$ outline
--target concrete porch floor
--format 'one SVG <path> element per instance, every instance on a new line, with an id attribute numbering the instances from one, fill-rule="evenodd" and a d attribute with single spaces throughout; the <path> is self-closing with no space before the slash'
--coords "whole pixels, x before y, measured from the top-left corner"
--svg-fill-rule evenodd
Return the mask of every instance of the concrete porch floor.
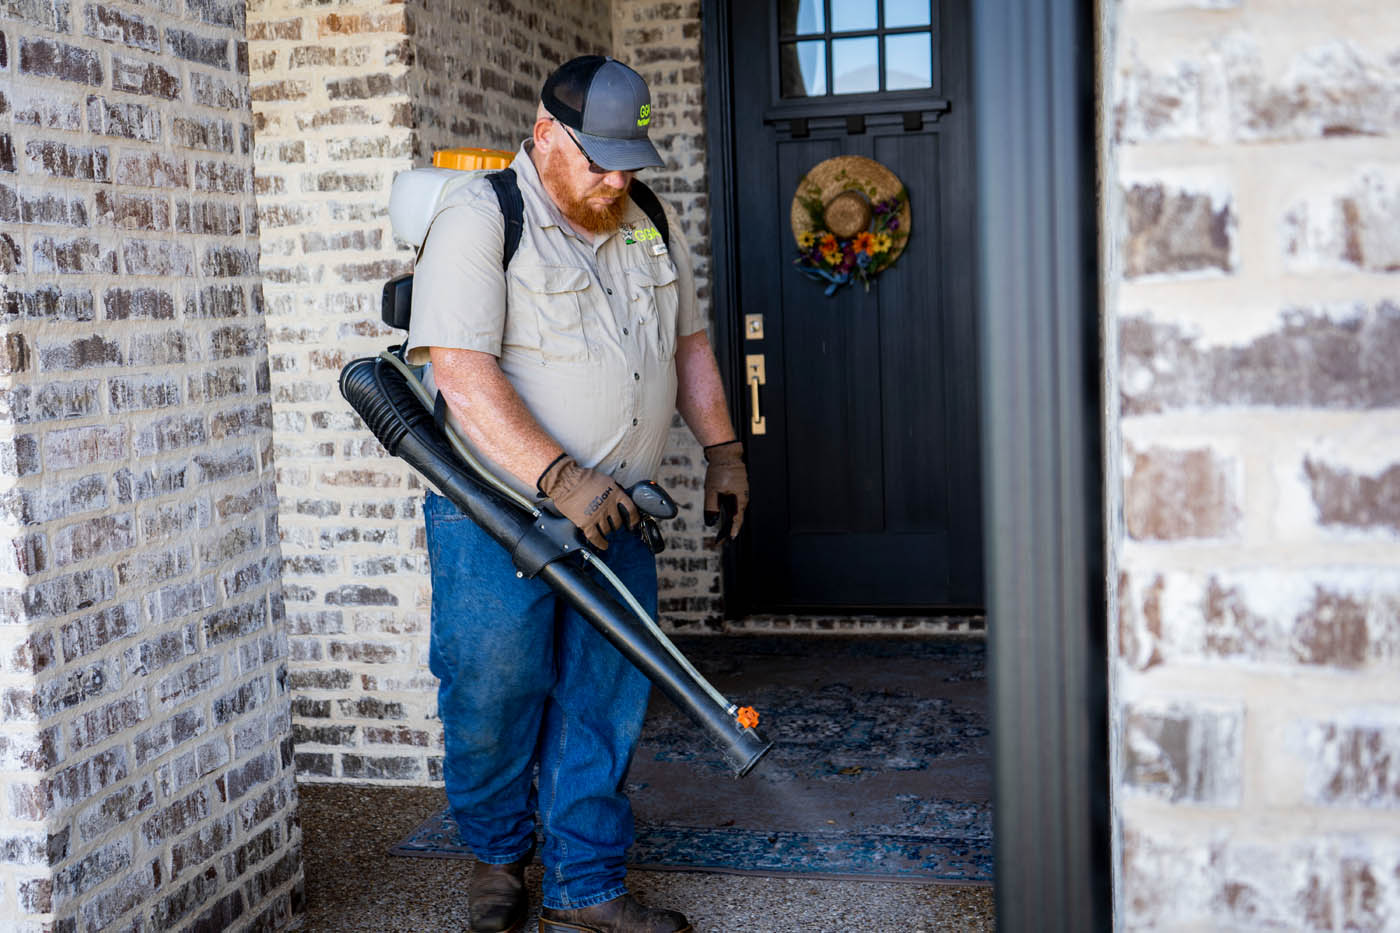
<path id="1" fill-rule="evenodd" d="M 434 933 L 467 930 L 466 884 L 470 861 L 390 856 L 387 849 L 446 803 L 440 788 L 403 788 L 346 784 L 300 784 L 299 791 L 308 912 L 302 929 L 308 933 Z M 834 881 L 673 872 L 633 872 L 628 879 L 631 889 L 646 903 L 685 911 L 698 933 L 895 933 L 931 933 L 935 931 L 991 931 L 995 929 L 992 887 Z M 540 868 L 535 865 L 527 874 L 537 917 Z M 533 919 L 525 933 L 537 931 Z"/>

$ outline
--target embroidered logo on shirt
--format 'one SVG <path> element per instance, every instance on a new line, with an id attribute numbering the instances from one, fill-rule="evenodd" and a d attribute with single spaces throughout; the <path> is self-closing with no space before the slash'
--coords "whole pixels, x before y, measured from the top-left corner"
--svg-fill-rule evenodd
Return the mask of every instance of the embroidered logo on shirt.
<path id="1" fill-rule="evenodd" d="M 660 232 L 653 226 L 637 229 L 628 224 L 621 224 L 620 228 L 625 236 L 625 244 L 629 245 L 640 242 L 645 242 L 651 240 L 660 240 Z"/>

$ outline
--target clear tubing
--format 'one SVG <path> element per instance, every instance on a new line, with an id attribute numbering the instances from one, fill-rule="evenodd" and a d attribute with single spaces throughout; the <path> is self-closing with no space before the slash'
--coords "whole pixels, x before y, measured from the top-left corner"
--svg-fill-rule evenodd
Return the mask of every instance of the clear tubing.
<path id="1" fill-rule="evenodd" d="M 589 551 L 581 550 L 583 556 L 609 583 L 660 644 L 703 689 L 720 708 L 732 714 L 736 707 L 716 689 L 688 660 L 674 645 L 631 593 L 603 562 Z M 540 510 L 513 489 L 506 485 L 484 468 L 467 447 L 460 435 L 450 423 L 443 423 L 444 432 L 454 450 L 473 470 L 483 480 L 534 516 L 539 516 Z M 433 400 L 411 367 L 392 352 L 382 351 L 379 356 L 393 365 L 403 374 L 408 385 L 425 408 L 433 410 Z"/>
<path id="2" fill-rule="evenodd" d="M 603 562 L 589 551 L 582 551 L 584 558 L 605 577 L 657 640 L 682 667 L 705 691 L 720 708 L 732 714 L 735 708 L 688 660 L 674 645 L 630 592 Z"/>

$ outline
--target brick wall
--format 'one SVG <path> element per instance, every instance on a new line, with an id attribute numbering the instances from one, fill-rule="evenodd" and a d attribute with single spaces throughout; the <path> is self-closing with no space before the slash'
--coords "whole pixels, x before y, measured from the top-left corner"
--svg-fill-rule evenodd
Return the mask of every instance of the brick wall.
<path id="1" fill-rule="evenodd" d="M 121 3 L 15 0 L 0 8 L 0 516 L 8 540 L 0 565 L 0 910 L 8 930 L 281 929 L 300 911 L 301 870 L 291 753 L 267 361 L 252 181 L 251 131 L 242 2 L 206 0 L 143 6 Z"/>
<path id="2" fill-rule="evenodd" d="M 1133 0 L 1111 14 L 1110 211 L 1110 384 L 1114 393 L 1111 544 L 1115 565 L 1113 653 L 1114 777 L 1118 913 L 1123 928 L 1392 929 L 1400 925 L 1400 712 L 1400 367 L 1400 107 L 1400 10 L 1392 4 L 1172 3 Z"/>
<path id="3" fill-rule="evenodd" d="M 633 67 L 647 80 L 653 99 L 651 136 L 667 165 L 646 171 L 641 178 L 675 209 L 693 262 L 700 305 L 707 316 L 711 315 L 709 216 L 700 6 L 698 1 L 680 3 L 657 0 L 615 0 L 612 7 L 613 55 Z M 719 551 L 713 544 L 706 545 L 703 522 L 703 451 L 678 416 L 673 425 L 659 481 L 682 507 L 678 518 L 667 523 L 667 549 L 658 559 L 660 610 L 667 630 L 695 632 L 720 629 L 722 608 Z"/>
<path id="4" fill-rule="evenodd" d="M 386 210 L 393 175 L 430 161 L 432 150 L 454 146 L 513 148 L 530 132 L 542 77 L 552 65 L 584 52 L 605 50 L 610 39 L 607 3 L 416 3 L 346 2 L 310 7 L 299 0 L 265 0 L 250 8 L 248 30 L 256 145 L 256 172 L 270 346 L 272 394 L 298 775 L 304 780 L 396 781 L 418 783 L 440 780 L 441 728 L 436 717 L 436 681 L 427 670 L 429 583 L 421 513 L 422 486 L 407 465 L 386 455 L 342 400 L 335 381 L 343 364 L 401 340 L 378 321 L 382 282 L 411 268 L 411 250 L 393 240 Z"/>

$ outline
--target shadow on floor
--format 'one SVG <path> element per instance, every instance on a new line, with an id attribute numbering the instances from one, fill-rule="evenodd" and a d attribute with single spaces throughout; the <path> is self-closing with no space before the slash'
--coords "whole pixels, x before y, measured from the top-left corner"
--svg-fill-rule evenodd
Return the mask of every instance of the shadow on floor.
<path id="1" fill-rule="evenodd" d="M 467 927 L 466 883 L 471 861 L 392 857 L 387 850 L 446 802 L 440 788 L 406 788 L 343 784 L 302 784 L 299 788 L 307 898 L 305 933 L 465 933 Z M 857 930 L 874 933 L 995 930 L 991 887 L 813 880 L 675 872 L 637 872 L 630 874 L 629 885 L 644 902 L 685 911 L 698 933 L 846 933 Z M 527 874 L 537 911 L 540 869 L 536 865 Z M 525 933 L 536 933 L 532 920 Z"/>

